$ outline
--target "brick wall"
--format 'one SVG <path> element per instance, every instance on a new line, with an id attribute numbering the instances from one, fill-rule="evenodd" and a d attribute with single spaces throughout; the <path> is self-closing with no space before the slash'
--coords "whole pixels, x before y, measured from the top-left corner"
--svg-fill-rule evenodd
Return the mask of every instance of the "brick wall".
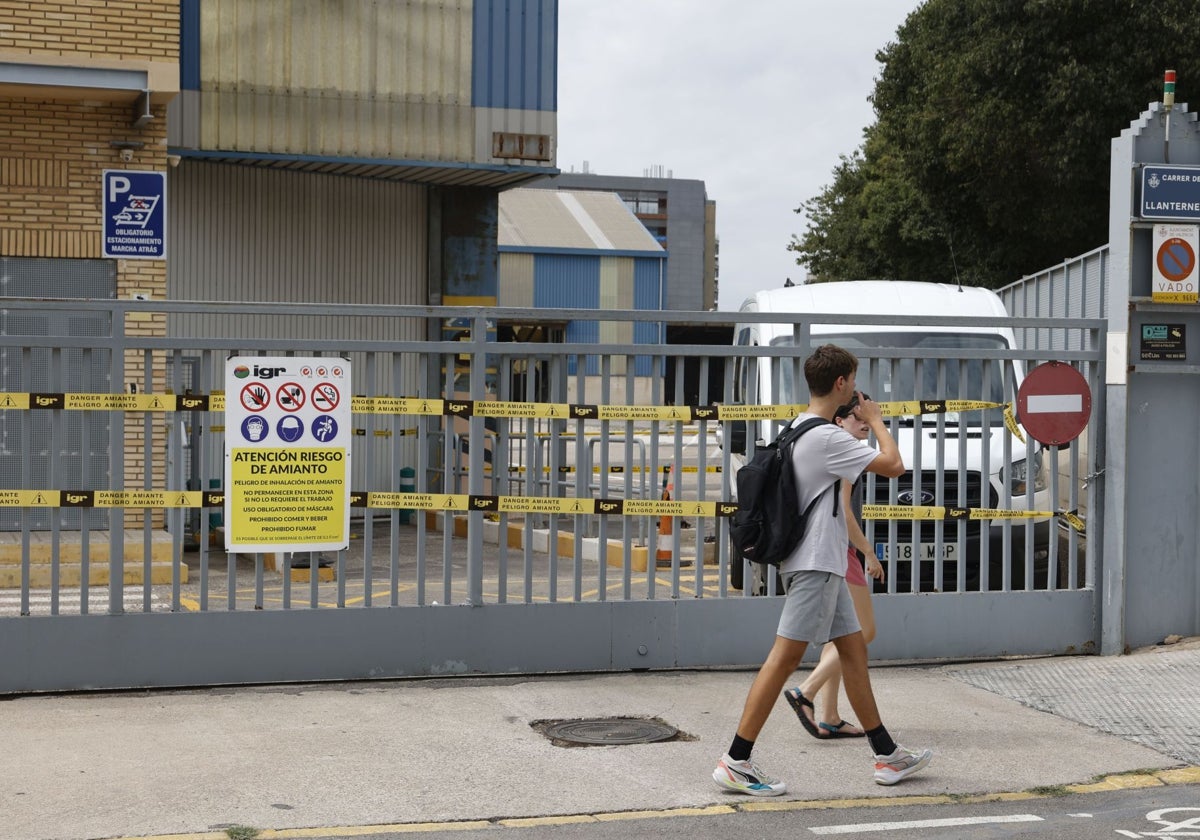
<path id="1" fill-rule="evenodd" d="M 60 55 L 83 55 L 177 61 L 179 53 L 179 0 L 61 0 L 55 3 L 44 0 L 0 0 L 0 50 L 9 49 Z"/>
<path id="2" fill-rule="evenodd" d="M 104 169 L 167 170 L 166 101 L 178 90 L 179 30 L 179 0 L 64 0 L 60 2 L 0 0 L 0 62 L 66 67 L 134 69 L 147 71 L 153 92 L 152 121 L 141 129 L 132 126 L 135 94 L 125 91 L 78 92 L 30 87 L 0 89 L 0 256 L 99 259 L 102 253 L 102 173 Z M 150 441 L 145 439 L 140 414 L 126 417 L 126 487 L 141 487 L 146 457 L 154 459 L 155 486 L 162 486 L 166 428 L 161 416 L 155 417 Z M 139 291 L 161 300 L 167 296 L 165 260 L 117 260 L 117 296 L 124 299 Z M 163 391 L 162 370 L 156 363 L 148 375 L 141 353 L 126 358 L 127 380 L 143 391 Z M 164 336 L 166 319 L 158 312 L 131 316 L 125 326 L 128 335 Z M 143 143 L 131 162 L 124 162 L 111 142 L 130 140 Z"/>

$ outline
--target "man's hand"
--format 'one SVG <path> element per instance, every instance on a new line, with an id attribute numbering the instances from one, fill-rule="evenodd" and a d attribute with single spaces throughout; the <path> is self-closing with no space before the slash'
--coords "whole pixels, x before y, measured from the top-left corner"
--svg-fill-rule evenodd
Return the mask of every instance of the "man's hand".
<path id="1" fill-rule="evenodd" d="M 878 404 L 861 393 L 857 391 L 858 403 L 853 412 L 858 419 L 870 425 L 882 422 L 882 415 L 881 410 Z"/>

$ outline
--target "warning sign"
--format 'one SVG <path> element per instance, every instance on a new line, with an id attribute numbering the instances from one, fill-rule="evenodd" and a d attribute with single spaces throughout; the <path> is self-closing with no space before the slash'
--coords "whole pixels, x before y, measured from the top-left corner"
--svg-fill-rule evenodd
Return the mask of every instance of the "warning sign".
<path id="1" fill-rule="evenodd" d="M 226 551 L 234 552 L 316 551 L 345 549 L 349 542 L 350 492 L 349 485 L 352 430 L 349 401 L 324 400 L 317 406 L 310 394 L 340 394 L 350 387 L 348 362 L 339 362 L 331 373 L 328 359 L 289 357 L 232 357 L 226 361 L 226 393 L 237 393 L 240 399 L 226 403 L 225 495 Z"/>
<path id="2" fill-rule="evenodd" d="M 1200 298 L 1198 291 L 1197 252 L 1200 248 L 1200 228 L 1194 225 L 1175 225 L 1159 224 L 1154 226 L 1153 247 L 1154 258 L 1152 288 L 1152 299 L 1157 302 L 1178 303 L 1197 303 Z"/>

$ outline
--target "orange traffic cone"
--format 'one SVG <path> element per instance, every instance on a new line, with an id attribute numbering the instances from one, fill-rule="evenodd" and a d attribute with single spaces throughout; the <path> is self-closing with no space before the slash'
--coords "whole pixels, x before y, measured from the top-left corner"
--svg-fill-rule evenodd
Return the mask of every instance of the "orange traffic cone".
<path id="1" fill-rule="evenodd" d="M 673 516 L 663 515 L 660 520 L 657 539 L 656 566 L 672 566 L 673 534 Z M 662 501 L 671 501 L 671 492 L 674 488 L 672 476 L 673 468 L 668 466 L 664 481 Z"/>

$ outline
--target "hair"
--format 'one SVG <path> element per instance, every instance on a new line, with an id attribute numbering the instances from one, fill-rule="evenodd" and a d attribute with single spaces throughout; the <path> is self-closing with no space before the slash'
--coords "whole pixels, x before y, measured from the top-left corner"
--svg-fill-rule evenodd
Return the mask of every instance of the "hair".
<path id="1" fill-rule="evenodd" d="M 856 372 L 858 365 L 858 359 L 847 350 L 832 344 L 826 344 L 817 348 L 805 361 L 804 372 L 811 396 L 820 397 L 829 395 L 839 377 L 848 377 Z"/>

